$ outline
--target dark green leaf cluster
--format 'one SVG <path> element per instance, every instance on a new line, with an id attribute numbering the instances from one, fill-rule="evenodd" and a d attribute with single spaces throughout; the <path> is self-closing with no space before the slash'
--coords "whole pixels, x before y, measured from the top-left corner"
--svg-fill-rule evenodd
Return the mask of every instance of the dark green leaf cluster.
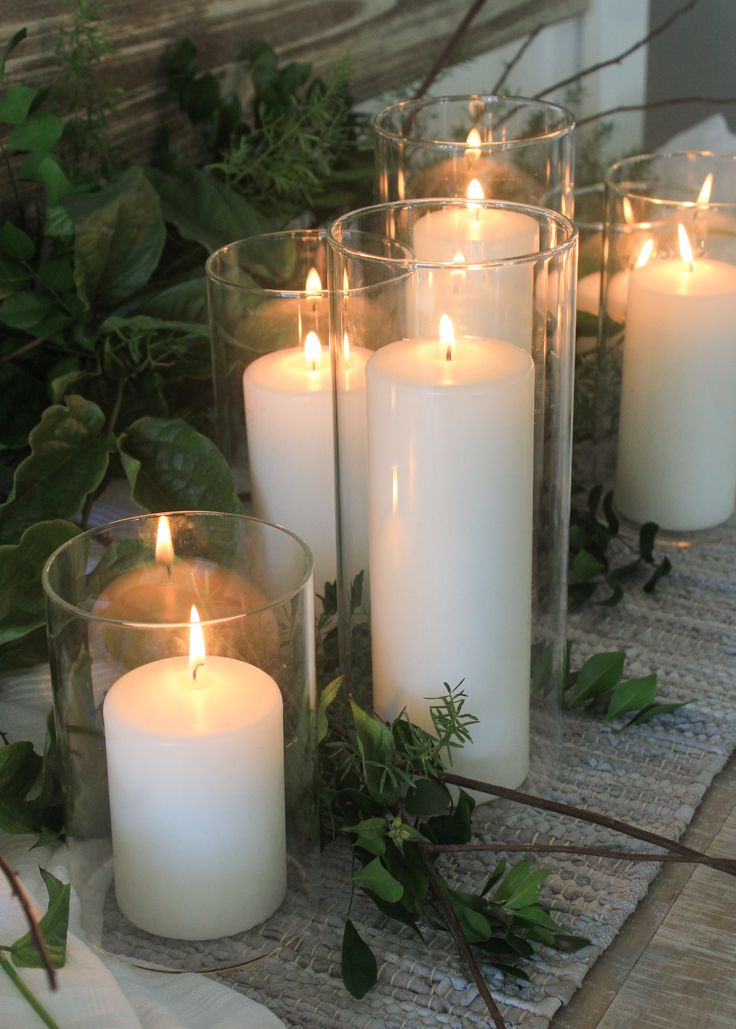
<path id="1" fill-rule="evenodd" d="M 0 747 L 0 829 L 13 833 L 38 833 L 42 841 L 55 838 L 63 831 L 64 813 L 60 776 L 61 757 L 55 731 L 53 712 L 48 713 L 43 755 L 36 754 L 31 743 L 25 741 L 13 743 Z"/>
<path id="2" fill-rule="evenodd" d="M 577 672 L 570 672 L 570 662 L 572 646 L 568 642 L 563 692 L 563 705 L 570 709 L 577 708 L 602 716 L 607 723 L 625 716 L 631 716 L 621 728 L 624 729 L 661 715 L 673 712 L 691 702 L 664 703 L 656 700 L 657 682 L 657 672 L 635 679 L 624 679 L 625 653 L 620 651 L 598 653 L 587 660 Z"/>
<path id="3" fill-rule="evenodd" d="M 437 776 L 456 749 L 467 742 L 477 718 L 464 710 L 465 698 L 461 688 L 445 686 L 444 695 L 430 702 L 431 733 L 412 723 L 403 711 L 391 724 L 367 713 L 351 699 L 348 706 L 340 701 L 340 680 L 336 680 L 324 690 L 318 713 L 325 804 L 333 827 L 351 838 L 354 871 L 351 898 L 342 943 L 342 977 L 348 991 L 360 998 L 376 983 L 377 959 L 351 918 L 353 895 L 357 889 L 370 899 L 381 913 L 408 927 L 422 940 L 427 926 L 446 931 L 448 926 L 439 897 L 433 891 L 427 865 L 437 860 L 427 847 L 433 844 L 467 844 L 471 841 L 474 800 L 461 790 L 456 800 Z M 586 945 L 588 941 L 565 933 L 538 901 L 547 872 L 524 859 L 511 868 L 502 860 L 475 893 L 453 888 L 438 871 L 439 883 L 468 941 L 484 961 L 504 973 L 523 979 L 529 978 L 519 962 L 533 956 L 535 943 L 572 951 Z"/>
<path id="4" fill-rule="evenodd" d="M 601 586 L 609 590 L 604 599 L 596 602 L 609 607 L 617 605 L 623 599 L 623 583 L 645 568 L 649 567 L 650 573 L 643 586 L 645 593 L 653 593 L 660 579 L 669 574 L 672 566 L 668 557 L 656 559 L 654 549 L 658 526 L 651 521 L 642 525 L 639 534 L 638 546 L 632 559 L 621 564 L 613 564 L 609 555 L 609 549 L 613 540 L 619 538 L 619 520 L 614 509 L 612 491 L 603 496 L 603 486 L 597 485 L 590 490 L 585 507 L 573 507 L 570 520 L 570 577 L 568 596 L 571 610 L 575 610 L 592 599 Z"/>

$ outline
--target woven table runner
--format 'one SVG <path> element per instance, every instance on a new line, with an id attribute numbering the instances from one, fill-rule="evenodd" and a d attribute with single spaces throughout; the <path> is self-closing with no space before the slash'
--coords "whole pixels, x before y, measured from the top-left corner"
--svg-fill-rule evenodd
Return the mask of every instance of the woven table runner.
<path id="1" fill-rule="evenodd" d="M 659 672 L 658 700 L 694 702 L 677 712 L 620 732 L 587 716 L 566 716 L 555 781 L 545 784 L 545 795 L 571 804 L 591 808 L 674 838 L 681 836 L 714 776 L 721 770 L 736 745 L 736 516 L 725 526 L 698 534 L 691 546 L 673 543 L 668 549 L 675 569 L 650 596 L 635 583 L 628 587 L 623 603 L 614 609 L 592 606 L 570 617 L 568 631 L 573 644 L 573 668 L 600 650 L 625 650 L 627 679 Z M 267 1005 L 287 1026 L 308 1029 L 413 1029 L 424 1026 L 451 1029 L 488 1025 L 487 1011 L 447 935 L 427 930 L 425 947 L 410 931 L 382 917 L 366 899 L 354 904 L 352 917 L 379 959 L 379 984 L 359 1002 L 349 997 L 340 980 L 340 946 L 349 893 L 350 860 L 347 846 L 334 845 L 325 852 L 323 905 L 298 943 L 254 965 L 222 973 L 219 978 Z M 540 860 L 551 872 L 542 894 L 554 917 L 570 931 L 589 938 L 592 946 L 569 956 L 542 947 L 534 960 L 523 964 L 532 981 L 523 985 L 483 966 L 508 1025 L 542 1029 L 574 992 L 597 957 L 607 948 L 646 892 L 660 866 L 586 857 L 544 855 Z M 652 849 L 606 830 L 499 800 L 476 810 L 473 823 L 477 840 L 565 842 Z M 478 884 L 497 859 L 492 853 L 448 860 L 443 866 L 452 885 Z"/>

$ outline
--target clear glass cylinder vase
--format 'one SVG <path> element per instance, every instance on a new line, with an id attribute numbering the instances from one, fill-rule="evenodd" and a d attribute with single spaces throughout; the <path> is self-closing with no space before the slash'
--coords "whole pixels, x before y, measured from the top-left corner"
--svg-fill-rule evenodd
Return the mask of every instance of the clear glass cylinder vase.
<path id="1" fill-rule="evenodd" d="M 334 583 L 336 576 L 336 550 L 332 387 L 329 351 L 329 303 L 327 295 L 327 247 L 323 230 L 297 230 L 261 235 L 229 244 L 212 254 L 206 263 L 217 437 L 253 516 L 289 527 L 306 541 L 314 556 L 316 593 L 323 595 L 326 582 Z"/>
<path id="2" fill-rule="evenodd" d="M 67 542 L 51 556 L 43 573 L 71 879 L 80 899 L 81 928 L 88 942 L 129 962 L 172 970 L 205 970 L 255 961 L 300 932 L 315 909 L 319 847 L 314 734 L 314 630 L 311 555 L 301 540 L 283 529 L 242 516 L 205 512 L 181 512 L 128 518 L 87 531 Z"/>
<path id="3" fill-rule="evenodd" d="M 462 682 L 468 709 L 480 719 L 470 744 L 454 759 L 456 768 L 470 777 L 518 787 L 529 770 L 530 680 L 535 684 L 540 719 L 555 711 L 554 690 L 561 680 L 565 646 L 566 572 L 569 513 L 576 231 L 567 218 L 538 208 L 493 202 L 418 200 L 377 206 L 345 215 L 330 226 L 331 280 L 344 286 L 332 299 L 337 428 L 339 557 L 338 577 L 341 657 L 352 690 L 386 719 L 405 707 L 413 721 L 430 728 L 429 699 Z"/>
<path id="4" fill-rule="evenodd" d="M 539 100 L 473 94 L 465 96 L 429 97 L 392 104 L 379 113 L 374 121 L 379 200 L 386 202 L 425 197 L 466 197 L 470 188 L 476 190 L 475 196 L 542 206 L 570 216 L 572 211 L 574 143 L 574 119 L 568 110 Z"/>
<path id="5" fill-rule="evenodd" d="M 598 463 L 604 475 L 614 476 L 614 501 L 618 512 L 634 523 L 655 522 L 664 530 L 679 533 L 714 527 L 732 516 L 736 502 L 736 157 L 700 152 L 640 155 L 614 164 L 607 174 L 603 284 L 599 342 Z"/>

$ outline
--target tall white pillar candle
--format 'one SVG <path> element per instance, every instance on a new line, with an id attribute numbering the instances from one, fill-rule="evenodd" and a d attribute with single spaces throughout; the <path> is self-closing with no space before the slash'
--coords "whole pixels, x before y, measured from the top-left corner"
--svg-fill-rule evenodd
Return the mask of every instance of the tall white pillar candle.
<path id="1" fill-rule="evenodd" d="M 696 530 L 719 524 L 731 516 L 736 502 L 736 267 L 712 260 L 695 260 L 691 265 L 681 260 L 660 260 L 631 271 L 623 359 L 623 371 L 615 499 L 620 511 L 637 522 L 655 521 L 664 529 L 679 531 Z"/>
<path id="2" fill-rule="evenodd" d="M 524 779 L 528 768 L 531 572 L 532 563 L 533 363 L 526 350 L 498 340 L 460 339 L 449 361 L 446 344 L 430 339 L 399 340 L 378 350 L 366 366 L 368 413 L 371 615 L 375 709 L 385 718 L 394 717 L 405 705 L 411 718 L 429 730 L 428 698 L 441 694 L 443 680 L 454 686 L 463 680 L 468 709 L 481 719 L 472 731 L 473 741 L 459 751 L 455 765 L 463 774 L 516 787 Z"/>
<path id="3" fill-rule="evenodd" d="M 227 657 L 208 657 L 194 679 L 186 656 L 154 661 L 125 674 L 109 690 L 103 707 L 111 816 L 116 900 L 123 914 L 142 930 L 162 936 L 192 941 L 236 934 L 262 922 L 277 909 L 286 894 L 286 872 L 282 699 L 275 681 L 257 667 Z"/>

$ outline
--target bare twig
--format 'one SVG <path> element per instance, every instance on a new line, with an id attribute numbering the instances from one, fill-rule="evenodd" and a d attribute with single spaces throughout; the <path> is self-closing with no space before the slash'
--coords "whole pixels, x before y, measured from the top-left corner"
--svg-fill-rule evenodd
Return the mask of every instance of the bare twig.
<path id="1" fill-rule="evenodd" d="M 4 858 L 0 854 L 0 867 L 11 887 L 12 893 L 17 897 L 29 925 L 31 935 L 37 948 L 48 979 L 49 987 L 53 990 L 57 989 L 56 975 L 44 939 L 37 921 L 33 913 L 30 901 L 21 883 L 14 871 Z"/>
<path id="2" fill-rule="evenodd" d="M 480 994 L 483 999 L 497 1029 L 505 1029 L 506 1023 L 492 996 L 476 959 L 451 905 L 441 881 L 432 861 L 427 854 L 424 846 L 420 845 L 419 850 L 430 881 L 431 887 L 441 906 L 462 957 L 466 963 Z"/>
<path id="3" fill-rule="evenodd" d="M 452 844 L 427 844 L 426 849 L 432 853 L 494 852 L 503 853 L 556 853 L 600 857 L 605 859 L 657 863 L 692 863 L 714 868 L 720 871 L 727 872 L 726 864 L 730 865 L 732 870 L 730 874 L 736 875 L 736 859 L 713 857 L 703 853 L 698 858 L 676 853 L 655 853 L 641 852 L 625 849 L 615 849 L 567 844 L 523 843 L 511 844 L 490 842 L 486 843 Z"/>
<path id="4" fill-rule="evenodd" d="M 446 65 L 473 20 L 484 4 L 486 0 L 475 0 L 468 10 L 420 85 L 412 99 L 417 100 L 425 96 L 427 92 Z"/>
<path id="5" fill-rule="evenodd" d="M 696 863 L 704 856 L 700 852 L 658 834 L 634 826 L 609 816 L 582 808 L 539 797 L 516 790 L 464 777 L 448 772 L 440 772 L 437 777 L 446 783 L 504 798 L 524 805 L 574 818 L 601 826 L 664 849 Z M 714 857 L 708 860 L 709 866 L 720 870 L 732 875 L 736 874 L 736 867 L 731 859 Z"/>
<path id="6" fill-rule="evenodd" d="M 49 340 L 55 334 L 68 328 L 72 323 L 74 319 L 70 319 L 69 321 L 58 327 L 52 332 L 40 337 L 36 338 L 25 343 L 7 355 L 0 356 L 0 363 L 8 362 L 27 352 L 31 351 Z"/>
<path id="7" fill-rule="evenodd" d="M 576 126 L 579 127 L 594 121 L 620 113 L 691 103 L 703 103 L 723 105 L 736 103 L 736 96 L 722 97 L 713 97 L 701 95 L 674 97 L 644 102 L 640 104 L 624 105 L 601 111 L 576 120 Z"/>
<path id="8" fill-rule="evenodd" d="M 527 36 L 509 62 L 506 62 L 505 67 L 498 79 L 491 89 L 491 94 L 497 95 L 507 81 L 510 74 L 513 69 L 518 63 L 530 45 L 537 36 L 541 30 L 541 25 L 533 29 Z"/>
<path id="9" fill-rule="evenodd" d="M 626 58 L 647 44 L 654 38 L 663 32 L 675 21 L 694 7 L 700 0 L 689 0 L 684 5 L 677 9 L 667 18 L 645 36 L 617 55 L 588 67 L 551 85 L 535 95 L 534 99 L 541 99 L 549 94 L 580 80 L 590 75 L 614 64 L 619 64 Z"/>

